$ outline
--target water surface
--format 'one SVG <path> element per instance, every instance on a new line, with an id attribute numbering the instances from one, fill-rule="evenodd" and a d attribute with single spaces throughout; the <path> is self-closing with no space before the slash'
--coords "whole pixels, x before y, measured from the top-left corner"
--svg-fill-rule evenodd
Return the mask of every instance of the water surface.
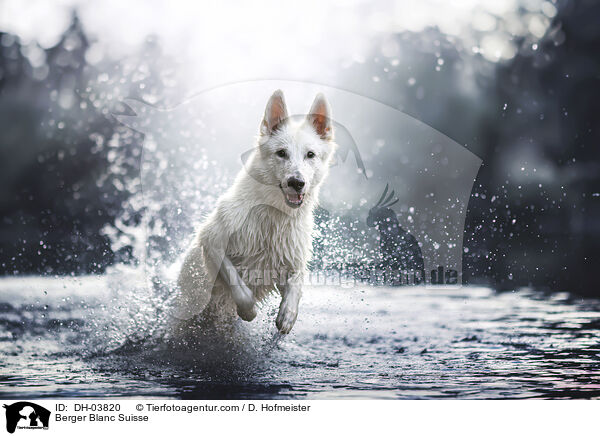
<path id="1" fill-rule="evenodd" d="M 291 335 L 280 337 L 274 327 L 276 300 L 264 306 L 254 323 L 237 322 L 232 340 L 207 342 L 192 348 L 174 349 L 165 345 L 163 297 L 128 288 L 128 282 L 118 277 L 92 277 L 77 279 L 20 278 L 0 280 L 0 397 L 8 398 L 109 397 L 155 397 L 197 399 L 309 399 L 560 398 L 600 398 L 600 301 L 578 298 L 567 293 L 546 294 L 530 290 L 500 293 L 484 288 L 441 289 L 368 287 L 314 287 L 305 290 L 297 323 Z"/>

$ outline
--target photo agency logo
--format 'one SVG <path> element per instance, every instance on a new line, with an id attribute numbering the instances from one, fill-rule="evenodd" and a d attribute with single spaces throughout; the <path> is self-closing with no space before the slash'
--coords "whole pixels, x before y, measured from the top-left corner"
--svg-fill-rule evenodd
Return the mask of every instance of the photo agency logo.
<path id="1" fill-rule="evenodd" d="M 45 408 L 32 402 L 21 401 L 8 405 L 2 405 L 5 409 L 6 423 L 6 429 L 8 433 L 14 433 L 16 429 L 34 430 L 41 429 L 48 430 L 50 417 L 51 412 Z"/>
<path id="2" fill-rule="evenodd" d="M 115 115 L 120 122 L 145 134 L 141 173 L 147 226 L 146 261 L 154 275 L 160 265 L 172 263 L 186 249 L 195 225 L 213 211 L 218 198 L 233 184 L 237 173 L 243 168 L 260 185 L 272 185 L 277 200 L 247 196 L 257 214 L 264 207 L 278 208 L 281 214 L 293 215 L 305 203 L 303 194 L 315 173 L 309 155 L 291 156 L 284 145 L 269 157 L 261 143 L 261 129 L 276 129 L 282 124 L 307 122 L 318 127 L 311 105 L 314 95 L 323 94 L 329 104 L 327 125 L 337 147 L 330 163 L 329 172 L 320 187 L 318 206 L 314 211 L 315 229 L 312 260 L 303 281 L 312 286 L 337 284 L 351 286 L 356 283 L 377 283 L 389 285 L 458 286 L 462 284 L 463 233 L 468 202 L 481 161 L 476 155 L 438 131 L 396 109 L 369 98 L 341 89 L 301 82 L 265 80 L 236 83 L 202 92 L 174 108 L 160 109 L 139 101 L 127 100 L 128 113 Z M 239 275 L 249 283 L 276 283 L 287 271 L 241 270 Z M 279 116 L 270 126 L 264 105 L 273 99 L 282 90 Z M 284 171 L 296 164 L 291 178 L 269 177 L 270 172 Z M 246 231 L 240 218 L 240 229 L 232 229 L 232 234 Z M 310 151 L 310 144 L 301 144 L 301 149 Z M 163 258 L 165 251 L 173 257 L 167 261 Z M 256 159 L 265 160 L 257 168 Z M 231 241 L 222 241 L 223 248 Z"/>

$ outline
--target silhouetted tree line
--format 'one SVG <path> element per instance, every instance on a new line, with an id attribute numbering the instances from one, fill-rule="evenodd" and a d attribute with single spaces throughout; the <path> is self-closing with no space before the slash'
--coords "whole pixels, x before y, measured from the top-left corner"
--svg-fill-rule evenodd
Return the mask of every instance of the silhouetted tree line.
<path id="1" fill-rule="evenodd" d="M 464 256 L 470 278 L 485 276 L 498 286 L 511 289 L 516 285 L 534 285 L 598 295 L 595 268 L 600 262 L 600 132 L 598 125 L 600 112 L 600 3 L 590 0 L 563 2 L 549 32 L 536 49 L 521 50 L 510 63 L 499 67 L 493 91 L 497 104 L 497 113 L 489 114 L 481 125 L 480 142 L 483 146 L 480 153 L 485 165 L 478 176 L 476 192 L 486 193 L 485 199 L 480 195 L 472 197 L 468 214 L 468 226 L 465 242 L 471 254 Z"/>
<path id="2" fill-rule="evenodd" d="M 35 63 L 23 54 L 28 52 L 12 34 L 0 33 L 0 185 L 0 274 L 41 273 L 56 274 L 101 272 L 114 261 L 131 261 L 131 247 L 124 246 L 118 253 L 112 250 L 110 240 L 102 230 L 122 215 L 126 200 L 136 188 L 131 182 L 138 175 L 142 136 L 119 124 L 110 114 L 111 109 L 118 110 L 118 105 L 112 107 L 104 101 L 100 105 L 101 92 L 91 86 L 105 70 L 119 69 L 119 64 L 91 66 L 86 59 L 89 42 L 75 14 L 72 23 L 56 46 L 35 55 L 44 61 Z M 134 69 L 129 73 L 119 73 L 124 78 L 119 85 L 124 95 L 135 96 L 139 88 L 133 84 Z M 133 222 L 139 219 L 139 211 L 132 212 L 127 219 Z"/>
<path id="3" fill-rule="evenodd" d="M 373 86 L 378 99 L 397 108 L 439 130 L 481 157 L 484 162 L 475 183 L 468 210 L 464 241 L 465 252 L 463 257 L 464 279 L 470 283 L 485 283 L 508 289 L 528 285 L 597 295 L 595 265 L 599 265 L 600 233 L 600 133 L 597 127 L 600 113 L 600 4 L 592 0 L 557 2 L 558 11 L 545 37 L 534 45 L 519 36 L 514 41 L 519 48 L 516 56 L 509 61 L 492 64 L 433 28 L 417 33 L 404 32 L 393 37 L 402 59 L 397 67 L 390 67 L 376 50 L 373 59 L 344 71 L 346 87 L 361 76 L 369 77 L 386 72 L 383 80 Z M 438 59 L 443 59 L 443 67 L 436 67 Z M 464 90 L 465 83 L 477 91 Z"/>

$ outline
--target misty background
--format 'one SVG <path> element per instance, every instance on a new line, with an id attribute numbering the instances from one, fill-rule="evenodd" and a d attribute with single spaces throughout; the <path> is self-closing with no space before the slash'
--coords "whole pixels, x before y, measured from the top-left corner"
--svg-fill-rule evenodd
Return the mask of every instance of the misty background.
<path id="1" fill-rule="evenodd" d="M 441 1 L 407 2 L 307 2 L 293 7 L 270 3 L 231 6 L 168 4 L 159 2 L 21 2 L 0 0 L 0 273 L 4 275 L 55 275 L 101 273 L 114 264 L 139 262 L 135 229 L 148 217 L 148 206 L 139 199 L 142 188 L 140 174 L 145 135 L 120 123 L 112 114 L 132 114 L 124 99 L 137 99 L 158 107 L 171 107 L 206 89 L 246 80 L 297 80 L 344 89 L 391 106 L 443 133 L 482 159 L 467 209 L 463 249 L 464 281 L 508 289 L 530 286 L 598 295 L 595 269 L 600 263 L 600 157 L 598 125 L 600 110 L 600 3 L 593 1 L 465 1 L 450 5 Z M 168 236 L 152 242 L 165 247 Z M 173 213 L 164 208 L 151 215 Z M 328 250 L 320 244 L 317 254 Z"/>

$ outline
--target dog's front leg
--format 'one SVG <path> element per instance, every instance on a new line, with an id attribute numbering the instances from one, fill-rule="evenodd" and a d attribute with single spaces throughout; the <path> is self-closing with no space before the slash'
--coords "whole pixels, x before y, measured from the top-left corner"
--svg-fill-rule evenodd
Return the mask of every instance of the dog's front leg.
<path id="1" fill-rule="evenodd" d="M 279 331 L 283 334 L 288 334 L 293 327 L 297 319 L 299 302 L 302 294 L 301 282 L 297 281 L 290 281 L 284 285 L 282 289 L 282 300 L 280 304 L 278 315 L 276 319 L 276 325 Z"/>
<path id="2" fill-rule="evenodd" d="M 214 265 L 220 265 L 218 273 L 224 281 L 230 287 L 232 297 L 236 305 L 238 315 L 245 321 L 252 321 L 256 316 L 255 305 L 256 301 L 253 293 L 247 286 L 239 275 L 236 268 L 228 257 L 218 250 L 213 249 L 209 250 L 211 259 Z"/>
<path id="3" fill-rule="evenodd" d="M 224 256 L 220 272 L 225 281 L 227 282 L 231 290 L 233 299 L 237 307 L 237 313 L 244 321 L 252 321 L 256 316 L 255 305 L 256 301 L 253 293 L 247 286 L 239 275 L 236 269 L 228 257 Z"/>

